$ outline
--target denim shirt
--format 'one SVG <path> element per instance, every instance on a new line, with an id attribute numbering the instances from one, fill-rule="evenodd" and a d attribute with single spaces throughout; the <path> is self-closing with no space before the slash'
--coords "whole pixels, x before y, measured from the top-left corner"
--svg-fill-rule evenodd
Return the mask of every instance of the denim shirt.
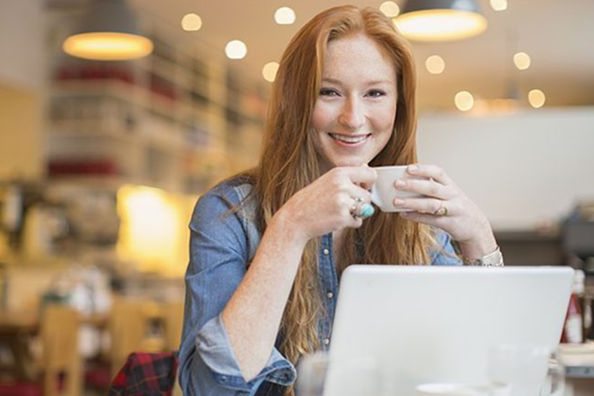
<path id="1" fill-rule="evenodd" d="M 255 203 L 248 201 L 236 211 L 232 211 L 249 193 L 251 186 L 244 179 L 236 178 L 220 184 L 201 197 L 196 204 L 190 223 L 190 260 L 185 277 L 186 289 L 186 299 L 182 339 L 179 351 L 179 379 L 184 395 L 206 396 L 257 395 L 282 395 L 284 387 L 293 383 L 296 378 L 296 369 L 278 350 L 279 339 L 265 366 L 259 374 L 248 382 L 243 378 L 221 319 L 221 312 L 241 281 L 260 241 L 261 236 L 255 225 Z M 333 255 L 331 234 L 322 236 L 319 257 L 319 281 L 327 314 L 319 322 L 320 345 L 326 350 L 329 346 L 339 284 Z M 431 265 L 460 265 L 460 261 L 453 249 L 450 238 L 445 232 L 440 232 L 437 239 L 441 247 L 431 254 Z"/>

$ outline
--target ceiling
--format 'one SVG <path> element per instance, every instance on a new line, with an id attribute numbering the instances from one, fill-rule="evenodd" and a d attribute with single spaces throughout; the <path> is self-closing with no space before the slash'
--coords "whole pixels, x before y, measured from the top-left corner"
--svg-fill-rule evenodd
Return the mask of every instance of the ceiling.
<path id="1" fill-rule="evenodd" d="M 490 6 L 488 0 L 478 0 L 489 24 L 486 32 L 475 38 L 449 43 L 413 43 L 419 78 L 418 102 L 422 109 L 454 109 L 453 97 L 459 90 L 469 90 L 476 98 L 493 99 L 505 97 L 510 91 L 509 87 L 514 86 L 520 97 L 524 98 L 529 89 L 540 88 L 547 96 L 546 106 L 594 105 L 594 22 L 594 0 L 508 0 L 509 5 L 507 11 L 495 12 Z M 206 1 L 188 0 L 129 0 L 130 4 L 146 19 L 178 33 L 180 42 L 190 45 L 195 42 L 222 54 L 225 42 L 238 38 L 247 44 L 248 52 L 245 59 L 233 62 L 251 79 L 263 81 L 260 70 L 265 63 L 279 59 L 285 46 L 296 31 L 310 18 L 323 9 L 345 3 L 337 0 L 253 0 L 210 0 Z M 200 15 L 203 22 L 202 29 L 196 32 L 187 33 L 178 28 L 181 17 L 189 11 Z M 296 11 L 297 19 L 294 25 L 276 25 L 273 20 L 274 11 L 281 6 L 290 6 Z M 439 54 L 446 61 L 446 70 L 440 75 L 431 75 L 423 67 L 424 60 L 431 54 Z M 520 71 L 514 68 L 511 58 L 515 51 L 525 51 L 532 58 L 532 65 L 528 70 Z M 354 5 L 379 7 L 381 0 L 352 1 Z M 401 5 L 403 0 L 395 0 Z"/>

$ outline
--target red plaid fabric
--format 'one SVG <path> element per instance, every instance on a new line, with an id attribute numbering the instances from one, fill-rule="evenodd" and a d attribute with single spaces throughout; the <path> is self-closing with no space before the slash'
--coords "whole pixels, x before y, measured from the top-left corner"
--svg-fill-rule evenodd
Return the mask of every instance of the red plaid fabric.
<path id="1" fill-rule="evenodd" d="M 175 352 L 151 353 L 137 352 L 129 355 L 125 364 L 119 371 L 110 385 L 109 396 L 170 396 L 176 379 L 176 373 L 178 364 Z"/>

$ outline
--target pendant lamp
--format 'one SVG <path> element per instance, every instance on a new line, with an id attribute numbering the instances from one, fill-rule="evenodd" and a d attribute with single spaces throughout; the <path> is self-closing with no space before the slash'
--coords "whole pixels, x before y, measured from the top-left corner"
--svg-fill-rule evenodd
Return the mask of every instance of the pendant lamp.
<path id="1" fill-rule="evenodd" d="M 65 52 L 72 56 L 86 59 L 111 61 L 135 59 L 145 56 L 151 53 L 153 49 L 153 44 L 151 40 L 139 34 L 135 16 L 124 0 L 94 0 L 86 11 L 81 20 L 80 28 L 65 40 L 62 47 Z"/>
<path id="2" fill-rule="evenodd" d="M 413 41 L 449 41 L 458 40 L 475 36 L 485 31 L 487 27 L 487 20 L 480 12 L 479 6 L 475 0 L 409 0 L 404 3 L 401 13 L 394 20 L 397 27 L 404 36 Z"/>

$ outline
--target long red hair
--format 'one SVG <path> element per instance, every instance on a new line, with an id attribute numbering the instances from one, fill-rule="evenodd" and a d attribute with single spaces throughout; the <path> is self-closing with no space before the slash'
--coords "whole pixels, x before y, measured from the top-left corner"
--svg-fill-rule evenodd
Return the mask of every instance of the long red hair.
<path id="1" fill-rule="evenodd" d="M 392 21 L 376 9 L 341 6 L 323 11 L 305 24 L 293 38 L 282 56 L 270 100 L 263 149 L 259 164 L 250 174 L 254 183 L 254 193 L 261 204 L 258 212 L 259 226 L 263 232 L 271 217 L 298 191 L 314 181 L 321 175 L 313 142 L 310 121 L 319 92 L 323 61 L 328 42 L 360 32 L 377 42 L 395 66 L 398 98 L 393 134 L 383 150 L 371 161 L 370 166 L 397 165 L 409 164 L 417 161 L 416 146 L 416 117 L 415 96 L 416 78 L 412 54 L 406 42 L 395 29 Z M 426 264 L 428 260 L 428 247 L 434 242 L 428 228 L 393 215 L 380 212 L 365 221 L 360 229 L 346 229 L 344 235 L 343 249 L 338 255 L 338 261 L 343 267 L 351 263 L 374 264 Z M 320 238 L 313 240 L 306 246 L 282 320 L 281 333 L 283 338 L 282 353 L 295 364 L 300 356 L 319 347 L 317 328 L 319 315 L 323 314 L 317 273 Z M 356 249 L 356 241 L 361 241 L 363 246 Z"/>

